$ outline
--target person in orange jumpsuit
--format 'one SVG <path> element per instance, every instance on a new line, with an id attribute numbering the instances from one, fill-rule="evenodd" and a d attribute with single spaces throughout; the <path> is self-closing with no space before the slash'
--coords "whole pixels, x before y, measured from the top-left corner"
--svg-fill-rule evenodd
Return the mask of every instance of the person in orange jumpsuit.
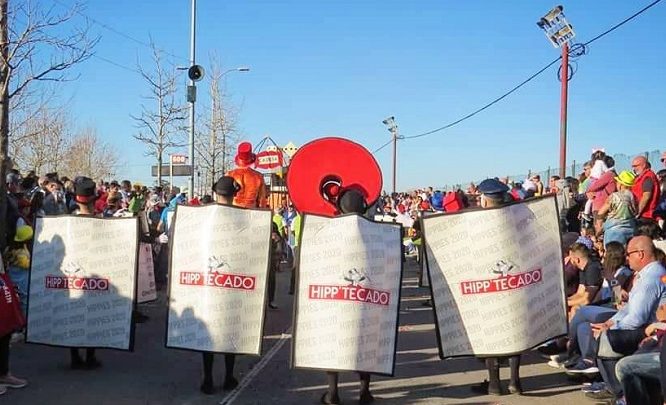
<path id="1" fill-rule="evenodd" d="M 250 167 L 256 161 L 256 156 L 252 151 L 252 145 L 248 142 L 243 142 L 239 144 L 237 153 L 235 159 L 236 168 L 229 171 L 226 175 L 231 177 L 240 185 L 240 189 L 235 196 L 233 201 L 233 205 L 248 208 L 266 207 L 267 193 L 263 175 Z"/>

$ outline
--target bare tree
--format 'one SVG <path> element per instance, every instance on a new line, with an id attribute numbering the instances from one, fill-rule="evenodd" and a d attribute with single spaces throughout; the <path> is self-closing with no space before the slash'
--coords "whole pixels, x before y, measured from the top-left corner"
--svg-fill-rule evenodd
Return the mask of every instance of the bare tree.
<path id="1" fill-rule="evenodd" d="M 224 74 L 215 58 L 211 57 L 211 67 L 209 93 L 211 101 L 208 122 L 198 129 L 196 135 L 195 145 L 199 166 L 199 170 L 204 172 L 205 184 L 212 185 L 220 174 L 225 172 L 230 165 L 227 158 L 239 140 L 237 133 L 237 110 L 233 109 L 230 104 L 226 102 L 227 98 L 222 88 L 222 78 Z M 197 122 L 205 122 L 203 119 Z"/>
<path id="2" fill-rule="evenodd" d="M 70 144 L 71 134 L 71 118 L 66 112 L 64 108 L 50 108 L 44 105 L 39 105 L 34 113 L 28 106 L 20 111 L 21 122 L 13 129 L 10 141 L 10 149 L 12 153 L 14 164 L 19 168 L 26 170 L 33 170 L 37 173 L 54 172 L 59 170 L 62 164 L 62 160 L 65 155 Z"/>
<path id="3" fill-rule="evenodd" d="M 162 59 L 162 53 L 151 40 L 153 69 L 149 71 L 138 63 L 138 69 L 142 77 L 148 86 L 148 95 L 143 98 L 150 101 L 150 105 L 142 104 L 140 115 L 130 115 L 135 120 L 138 133 L 133 135 L 135 139 L 145 144 L 146 148 L 145 156 L 155 156 L 158 167 L 157 176 L 157 184 L 161 184 L 161 170 L 164 154 L 171 148 L 182 146 L 175 137 L 182 129 L 183 122 L 186 117 L 186 109 L 184 103 L 177 101 L 176 96 L 177 90 L 175 69 L 173 65 L 164 63 Z"/>
<path id="4" fill-rule="evenodd" d="M 69 174 L 71 176 L 83 175 L 94 179 L 107 178 L 115 174 L 114 171 L 118 161 L 118 151 L 111 145 L 103 141 L 97 133 L 96 129 L 92 127 L 86 127 L 73 136 L 69 143 L 70 143 L 67 156 L 63 160 L 63 165 L 61 172 Z"/>
<path id="5" fill-rule="evenodd" d="M 69 68 L 88 59 L 100 37 L 90 36 L 89 24 L 76 25 L 75 17 L 81 13 L 82 6 L 78 4 L 62 12 L 58 11 L 54 5 L 44 6 L 44 2 L 28 0 L 13 2 L 10 7 L 10 0 L 0 0 L 0 161 L 0 246 L 4 246 L 6 239 L 6 226 L 5 222 L 7 206 L 6 185 L 4 179 L 11 163 L 8 155 L 9 141 L 10 116 L 9 112 L 11 100 L 26 94 L 32 85 L 39 82 L 59 82 L 71 79 L 66 73 Z"/>

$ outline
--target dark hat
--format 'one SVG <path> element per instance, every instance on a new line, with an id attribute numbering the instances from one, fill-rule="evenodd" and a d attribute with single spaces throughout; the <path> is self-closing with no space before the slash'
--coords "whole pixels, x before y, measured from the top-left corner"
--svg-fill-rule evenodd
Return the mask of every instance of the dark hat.
<path id="1" fill-rule="evenodd" d="M 95 182 L 91 179 L 87 177 L 79 177 L 75 179 L 75 183 L 74 187 L 75 191 L 75 200 L 79 203 L 86 204 L 95 200 L 96 198 L 96 186 Z"/>
<path id="2" fill-rule="evenodd" d="M 227 197 L 233 197 L 240 189 L 240 185 L 235 181 L 233 177 L 227 176 L 223 176 L 214 184 L 213 190 L 216 194 Z"/>
<path id="3" fill-rule="evenodd" d="M 478 186 L 479 192 L 489 198 L 494 199 L 503 199 L 504 195 L 509 191 L 509 187 L 505 184 L 496 179 L 486 179 L 481 182 Z"/>
<path id="4" fill-rule="evenodd" d="M 345 214 L 350 213 L 364 214 L 367 208 L 365 200 L 362 194 L 358 191 L 354 189 L 350 189 L 343 192 L 339 198 L 338 205 L 341 212 Z"/>

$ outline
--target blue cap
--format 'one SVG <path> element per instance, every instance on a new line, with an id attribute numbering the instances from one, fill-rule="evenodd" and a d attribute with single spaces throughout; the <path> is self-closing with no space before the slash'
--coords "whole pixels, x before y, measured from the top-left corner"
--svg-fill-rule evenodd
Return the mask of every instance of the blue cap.
<path id="1" fill-rule="evenodd" d="M 493 198 L 500 199 L 509 191 L 509 187 L 505 184 L 496 179 L 492 178 L 481 181 L 477 187 L 480 193 L 489 197 L 489 198 Z"/>

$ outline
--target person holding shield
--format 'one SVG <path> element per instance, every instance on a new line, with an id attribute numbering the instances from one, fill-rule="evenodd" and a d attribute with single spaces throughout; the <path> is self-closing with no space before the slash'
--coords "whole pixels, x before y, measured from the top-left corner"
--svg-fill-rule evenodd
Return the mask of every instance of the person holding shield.
<path id="1" fill-rule="evenodd" d="M 216 197 L 216 203 L 231 206 L 236 195 L 240 189 L 240 185 L 231 176 L 223 176 L 217 181 L 213 187 Z M 204 376 L 201 391 L 205 394 L 210 395 L 214 394 L 213 373 L 214 354 L 210 352 L 202 352 Z M 235 354 L 231 353 L 225 353 L 225 378 L 223 386 L 223 390 L 232 390 L 238 385 L 238 381 L 233 375 L 235 363 Z"/>
<path id="2" fill-rule="evenodd" d="M 347 214 L 353 214 L 364 215 L 367 209 L 367 206 L 363 195 L 355 189 L 350 189 L 342 192 L 338 200 L 338 206 L 342 215 Z M 327 379 L 328 389 L 321 397 L 321 404 L 341 404 L 338 392 L 338 388 L 339 372 L 335 371 L 326 371 Z M 359 404 L 369 404 L 375 400 L 370 391 L 370 373 L 364 372 L 358 372 L 360 381 L 360 387 Z"/>
<path id="3" fill-rule="evenodd" d="M 77 215 L 95 216 L 96 186 L 95 182 L 91 179 L 87 177 L 77 177 L 74 185 L 75 195 L 74 199 L 78 207 Z M 71 364 L 71 369 L 86 369 L 90 370 L 98 368 L 102 366 L 101 362 L 97 360 L 94 348 L 87 348 L 85 362 L 82 358 L 78 348 L 70 348 Z"/>
<path id="4" fill-rule="evenodd" d="M 505 204 L 508 200 L 509 187 L 496 179 L 487 179 L 478 184 L 478 191 L 481 193 L 480 202 L 481 209 L 485 209 L 499 207 Z M 471 387 L 473 391 L 484 395 L 501 395 L 502 393 L 499 374 L 500 362 L 507 357 L 486 357 L 485 362 L 489 375 L 489 380 Z M 519 371 L 521 358 L 520 353 L 516 355 L 508 356 L 508 361 L 511 374 L 508 389 L 510 394 L 522 394 L 522 388 L 520 380 Z"/>

